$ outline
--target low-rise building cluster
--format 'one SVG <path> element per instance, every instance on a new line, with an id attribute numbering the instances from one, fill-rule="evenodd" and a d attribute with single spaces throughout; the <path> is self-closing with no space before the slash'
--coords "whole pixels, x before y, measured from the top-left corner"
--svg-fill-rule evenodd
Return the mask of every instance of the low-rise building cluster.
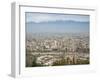
<path id="1" fill-rule="evenodd" d="M 85 40 L 78 38 L 64 38 L 58 39 L 60 38 L 52 39 L 54 38 L 49 39 L 51 38 L 47 39 L 49 38 L 45 39 L 34 39 L 34 38 L 31 40 L 27 40 L 26 43 L 26 47 L 27 51 L 31 51 L 36 52 L 37 51 L 38 52 L 39 51 L 44 52 L 49 51 L 47 52 L 52 51 L 61 51 L 76 52 L 88 52 L 89 50 L 89 42 L 86 42 Z"/>

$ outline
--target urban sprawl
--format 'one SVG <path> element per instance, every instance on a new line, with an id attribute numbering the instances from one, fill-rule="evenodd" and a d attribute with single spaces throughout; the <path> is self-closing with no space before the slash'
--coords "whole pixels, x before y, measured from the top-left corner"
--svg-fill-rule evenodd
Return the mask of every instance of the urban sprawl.
<path id="1" fill-rule="evenodd" d="M 91 63 L 89 61 L 89 34 L 87 33 L 51 33 L 53 34 L 47 33 L 34 33 L 30 34 L 26 34 L 26 67 L 32 67 L 49 66 L 71 65 L 87 64 Z"/>

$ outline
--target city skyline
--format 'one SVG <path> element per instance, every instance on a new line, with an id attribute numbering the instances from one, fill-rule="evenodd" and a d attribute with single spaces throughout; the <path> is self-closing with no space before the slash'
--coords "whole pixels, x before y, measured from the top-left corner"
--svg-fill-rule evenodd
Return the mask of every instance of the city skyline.
<path id="1" fill-rule="evenodd" d="M 26 47 L 25 46 L 26 50 L 26 67 L 36 67 L 51 66 L 55 66 L 72 65 L 77 65 L 86 64 L 90 64 L 90 55 L 89 38 L 89 16 L 87 15 L 83 15 L 61 14 L 42 13 L 26 13 L 26 21 L 25 25 L 26 33 L 26 45 L 25 43 Z M 28 34 L 29 33 L 31 34 Z M 83 34 L 84 33 L 86 34 Z"/>

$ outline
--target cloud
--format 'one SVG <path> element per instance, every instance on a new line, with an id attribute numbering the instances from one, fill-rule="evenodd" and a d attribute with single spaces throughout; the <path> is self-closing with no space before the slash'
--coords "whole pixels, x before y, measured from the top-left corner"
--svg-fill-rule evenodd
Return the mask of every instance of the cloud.
<path id="1" fill-rule="evenodd" d="M 39 23 L 44 22 L 57 21 L 70 21 L 68 20 L 75 21 L 85 22 L 89 21 L 89 16 L 87 15 L 79 15 L 71 14 L 73 15 L 69 14 L 65 14 L 67 15 L 61 14 L 57 14 L 43 13 L 32 13 L 28 12 L 27 14 L 26 12 L 26 22 L 32 22 Z"/>

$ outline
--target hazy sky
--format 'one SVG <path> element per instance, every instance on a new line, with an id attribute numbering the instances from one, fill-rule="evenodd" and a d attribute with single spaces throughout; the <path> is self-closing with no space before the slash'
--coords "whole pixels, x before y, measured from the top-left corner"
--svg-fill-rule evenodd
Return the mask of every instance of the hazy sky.
<path id="1" fill-rule="evenodd" d="M 63 21 L 69 20 L 80 21 L 89 21 L 89 16 L 87 15 L 88 16 L 84 15 L 70 15 L 66 14 L 68 15 L 60 14 L 53 14 L 47 13 L 49 14 L 43 13 L 45 14 L 41 13 L 26 13 L 26 22 L 34 22 L 38 23 L 43 22 L 58 21 L 60 20 Z"/>
<path id="2" fill-rule="evenodd" d="M 89 32 L 89 16 L 87 15 L 79 15 L 71 14 L 73 15 L 69 14 L 57 14 L 43 13 L 31 13 L 27 12 L 25 18 L 26 16 L 26 31 L 29 32 L 35 33 L 46 32 Z"/>

